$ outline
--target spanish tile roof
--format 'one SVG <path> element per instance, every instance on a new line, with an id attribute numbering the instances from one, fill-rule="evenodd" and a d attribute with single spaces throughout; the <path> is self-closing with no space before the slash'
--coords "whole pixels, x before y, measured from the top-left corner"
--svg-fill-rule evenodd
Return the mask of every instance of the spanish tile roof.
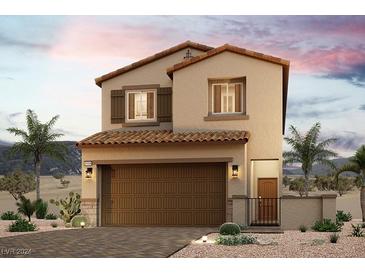
<path id="1" fill-rule="evenodd" d="M 101 87 L 102 82 L 132 70 L 147 64 L 164 57 L 174 53 L 188 47 L 200 50 L 205 52 L 209 50 L 214 49 L 212 47 L 205 45 L 189 41 L 184 42 L 168 49 L 162 51 L 153 55 L 136 62 L 129 65 L 116 70 L 107 74 L 101 76 L 95 79 L 95 83 L 100 87 Z"/>
<path id="2" fill-rule="evenodd" d="M 77 145 L 79 147 L 102 145 L 112 145 L 135 144 L 145 144 L 168 143 L 188 143 L 199 142 L 203 143 L 212 142 L 237 142 L 246 143 L 249 138 L 248 132 L 239 130 L 215 131 L 179 132 L 174 132 L 171 130 L 142 130 L 134 131 L 114 130 L 110 130 L 97 133 L 80 141 Z"/>
<path id="3" fill-rule="evenodd" d="M 199 62 L 223 52 L 227 51 L 246 56 L 260 60 L 269 62 L 283 66 L 282 82 L 283 88 L 283 118 L 282 116 L 283 124 L 283 133 L 284 135 L 285 127 L 286 110 L 287 102 L 288 84 L 289 74 L 289 70 L 290 62 L 287 60 L 272 56 L 253 51 L 238 47 L 227 44 L 223 44 L 225 45 L 210 50 L 202 54 L 182 62 L 174 65 L 167 69 L 167 73 L 172 80 L 174 71 L 176 71 Z"/>

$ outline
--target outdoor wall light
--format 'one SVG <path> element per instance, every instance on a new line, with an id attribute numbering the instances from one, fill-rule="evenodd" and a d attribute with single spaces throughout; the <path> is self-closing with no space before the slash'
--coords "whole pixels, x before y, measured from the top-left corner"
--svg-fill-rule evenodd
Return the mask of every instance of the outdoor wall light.
<path id="1" fill-rule="evenodd" d="M 92 168 L 90 167 L 89 166 L 86 170 L 86 178 L 91 178 L 92 176 Z"/>
<path id="2" fill-rule="evenodd" d="M 85 227 L 85 222 L 81 221 L 80 223 L 80 227 L 83 228 Z"/>
<path id="3" fill-rule="evenodd" d="M 237 177 L 238 175 L 238 165 L 232 165 L 232 177 Z"/>

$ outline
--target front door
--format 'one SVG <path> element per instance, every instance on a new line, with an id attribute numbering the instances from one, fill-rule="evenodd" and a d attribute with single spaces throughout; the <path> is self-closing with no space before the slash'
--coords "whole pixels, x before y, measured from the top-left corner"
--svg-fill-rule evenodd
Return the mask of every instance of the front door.
<path id="1" fill-rule="evenodd" d="M 277 219 L 278 213 L 277 211 L 278 207 L 278 189 L 277 178 L 259 178 L 258 181 L 258 218 L 259 223 L 270 224 L 275 224 L 279 221 Z"/>

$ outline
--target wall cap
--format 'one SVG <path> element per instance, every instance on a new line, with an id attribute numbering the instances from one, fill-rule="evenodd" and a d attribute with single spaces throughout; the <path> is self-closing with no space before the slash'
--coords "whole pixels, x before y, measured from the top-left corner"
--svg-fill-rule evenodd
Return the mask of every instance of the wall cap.
<path id="1" fill-rule="evenodd" d="M 337 198 L 337 194 L 322 194 L 320 195 L 314 195 L 306 197 L 307 196 L 299 197 L 301 196 L 289 195 L 282 195 L 281 199 L 314 199 L 331 198 Z"/>
<path id="2" fill-rule="evenodd" d="M 247 199 L 248 198 L 247 195 L 232 195 L 232 199 Z"/>

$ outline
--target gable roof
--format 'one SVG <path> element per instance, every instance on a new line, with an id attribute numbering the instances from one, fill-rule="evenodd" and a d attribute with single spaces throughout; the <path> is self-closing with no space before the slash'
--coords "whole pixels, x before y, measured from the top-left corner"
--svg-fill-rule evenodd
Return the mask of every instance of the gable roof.
<path id="1" fill-rule="evenodd" d="M 290 62 L 287 60 L 272 56 L 261 53 L 230 45 L 231 44 L 223 44 L 225 45 L 210 50 L 198 56 L 194 57 L 190 59 L 174 65 L 167 69 L 167 73 L 172 80 L 174 71 L 176 71 L 197 63 L 211 57 L 221 53 L 227 51 L 246 56 L 260 60 L 273 63 L 279 65 L 283 66 L 283 81 L 282 79 L 283 87 L 282 86 L 283 94 L 283 133 L 284 135 L 285 127 L 286 112 L 287 102 L 288 84 L 289 76 L 289 70 Z"/>
<path id="2" fill-rule="evenodd" d="M 106 74 L 96 78 L 95 80 L 96 86 L 97 84 L 100 88 L 102 83 L 103 82 L 110 79 L 132 70 L 145 65 L 152 62 L 164 57 L 170 55 L 188 47 L 206 52 L 213 49 L 212 47 L 205 45 L 193 42 L 192 42 L 188 40 L 188 41 L 182 43 L 168 49 L 162 51 L 153 55 L 136 62 Z"/>

